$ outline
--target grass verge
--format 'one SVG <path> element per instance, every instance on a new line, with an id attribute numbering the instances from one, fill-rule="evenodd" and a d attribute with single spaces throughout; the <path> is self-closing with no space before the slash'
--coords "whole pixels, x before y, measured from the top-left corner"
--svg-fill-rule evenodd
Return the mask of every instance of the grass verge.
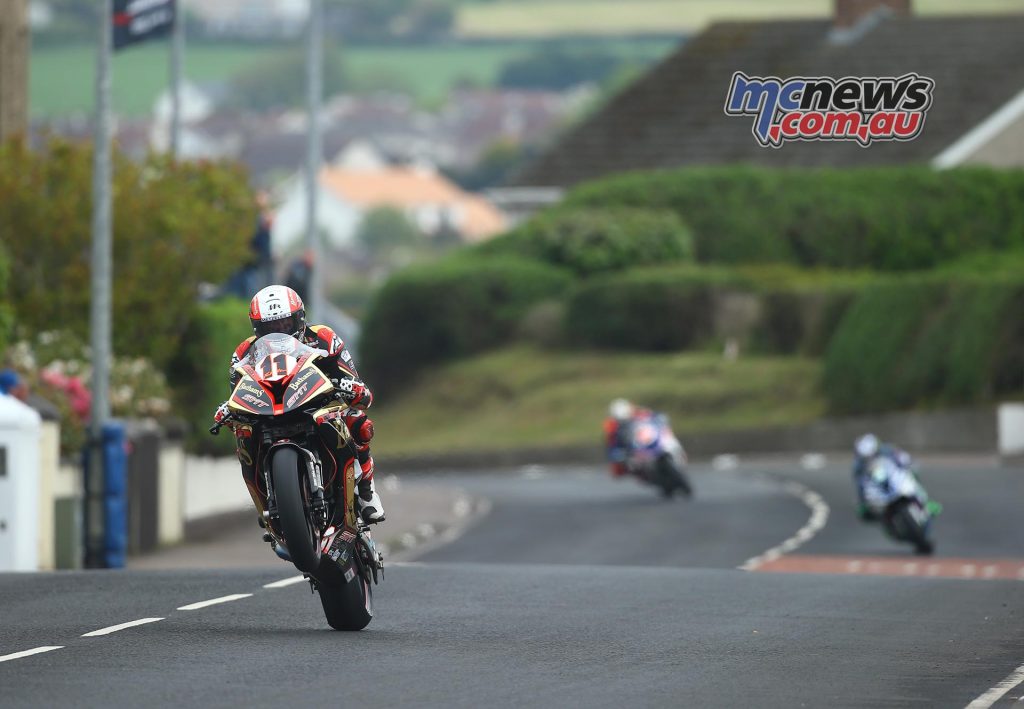
<path id="1" fill-rule="evenodd" d="M 600 444 L 602 423 L 609 400 L 620 395 L 670 414 L 677 434 L 685 441 L 688 432 L 806 423 L 822 415 L 826 406 L 817 389 L 820 367 L 818 361 L 789 357 L 746 357 L 730 363 L 714 353 L 629 354 L 551 352 L 520 346 L 465 360 L 435 371 L 398 399 L 382 403 L 372 411 L 376 426 L 375 453 L 384 457 L 455 451 L 482 451 Z"/>

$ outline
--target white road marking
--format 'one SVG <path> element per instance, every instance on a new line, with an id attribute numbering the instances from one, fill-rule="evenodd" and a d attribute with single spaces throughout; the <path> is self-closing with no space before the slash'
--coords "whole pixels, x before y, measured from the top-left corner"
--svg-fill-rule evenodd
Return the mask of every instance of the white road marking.
<path id="1" fill-rule="evenodd" d="M 974 700 L 965 709 L 988 709 L 992 706 L 1010 691 L 1019 685 L 1024 681 L 1024 665 L 1021 665 L 1002 681 Z"/>
<path id="2" fill-rule="evenodd" d="M 65 646 L 42 646 L 29 650 L 17 652 L 2 656 L 0 656 L 0 663 L 51 651 L 63 648 Z"/>
<path id="3" fill-rule="evenodd" d="M 144 618 L 137 620 L 128 622 L 89 632 L 82 635 L 81 637 L 95 637 L 107 635 L 116 632 L 132 627 L 161 621 L 165 618 Z"/>
<path id="4" fill-rule="evenodd" d="M 456 517 L 461 518 L 467 517 L 472 511 L 472 502 L 470 498 L 464 496 L 460 496 L 456 500 L 453 506 L 453 512 Z"/>
<path id="5" fill-rule="evenodd" d="M 417 544 L 415 549 L 406 548 L 399 550 L 405 559 L 411 561 L 411 559 L 451 543 L 458 539 L 464 534 L 477 522 L 488 514 L 492 507 L 490 501 L 485 498 L 478 499 L 474 502 L 467 497 L 465 501 L 470 510 L 458 522 L 443 529 L 431 539 Z M 390 566 L 395 565 L 399 562 L 391 562 Z"/>
<path id="6" fill-rule="evenodd" d="M 802 456 L 800 460 L 801 467 L 807 470 L 819 470 L 824 468 L 826 463 L 826 458 L 824 455 L 817 453 L 809 453 Z"/>
<path id="7" fill-rule="evenodd" d="M 744 570 L 751 571 L 766 563 L 776 560 L 784 554 L 793 551 L 811 539 L 824 527 L 827 522 L 830 511 L 829 507 L 822 497 L 817 493 L 803 485 L 794 481 L 789 481 L 783 485 L 783 489 L 788 493 L 797 497 L 811 510 L 811 514 L 807 522 L 793 536 L 758 556 L 753 557 L 737 568 Z"/>
<path id="8" fill-rule="evenodd" d="M 262 585 L 264 589 L 276 589 L 285 587 L 299 583 L 305 580 L 305 577 L 300 575 Z"/>
<path id="9" fill-rule="evenodd" d="M 254 594 L 234 594 L 226 596 L 198 602 L 179 607 L 177 610 L 182 611 L 188 611 L 201 609 L 210 606 L 223 603 L 230 602 L 250 597 Z"/>
<path id="10" fill-rule="evenodd" d="M 434 526 L 428 523 L 425 523 L 418 525 L 417 530 L 418 535 L 422 538 L 426 540 L 431 538 L 436 535 L 436 530 Z"/>
<path id="11" fill-rule="evenodd" d="M 713 468 L 718 471 L 734 470 L 738 465 L 739 460 L 736 455 L 728 454 L 723 454 L 714 457 L 712 461 Z"/>

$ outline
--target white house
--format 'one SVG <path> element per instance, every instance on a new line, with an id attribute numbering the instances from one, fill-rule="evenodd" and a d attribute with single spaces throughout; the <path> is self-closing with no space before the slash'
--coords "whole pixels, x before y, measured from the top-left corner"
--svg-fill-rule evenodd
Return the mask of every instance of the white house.
<path id="1" fill-rule="evenodd" d="M 482 196 L 465 191 L 429 166 L 394 166 L 386 164 L 366 145 L 354 142 L 332 165 L 322 168 L 319 178 L 319 198 L 318 223 L 328 245 L 338 249 L 352 247 L 364 213 L 376 208 L 389 207 L 399 210 L 425 235 L 435 234 L 444 227 L 452 228 L 467 242 L 481 241 L 503 231 L 507 225 L 503 213 Z M 280 253 L 302 241 L 306 226 L 306 187 L 301 175 L 287 181 L 278 196 L 280 205 L 275 215 L 272 237 L 274 250 Z"/>

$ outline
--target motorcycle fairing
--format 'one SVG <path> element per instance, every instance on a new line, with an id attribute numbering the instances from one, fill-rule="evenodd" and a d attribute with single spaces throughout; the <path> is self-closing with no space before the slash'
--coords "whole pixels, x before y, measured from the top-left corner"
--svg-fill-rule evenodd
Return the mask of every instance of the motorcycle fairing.
<path id="1" fill-rule="evenodd" d="M 235 387 L 228 403 L 229 409 L 233 408 L 247 414 L 264 415 L 279 415 L 295 410 L 316 397 L 333 391 L 333 385 L 314 363 L 314 356 L 307 355 L 298 360 L 297 366 L 290 376 L 273 382 L 267 383 L 262 380 L 251 365 L 238 363 L 234 369 L 242 375 Z"/>

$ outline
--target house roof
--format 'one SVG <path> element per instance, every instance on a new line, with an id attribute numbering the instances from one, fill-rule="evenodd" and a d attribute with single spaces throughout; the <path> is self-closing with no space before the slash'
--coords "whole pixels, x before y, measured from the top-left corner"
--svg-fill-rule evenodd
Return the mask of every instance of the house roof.
<path id="1" fill-rule="evenodd" d="M 344 169 L 325 167 L 321 172 L 321 184 L 343 200 L 363 209 L 386 207 L 408 210 L 424 207 L 435 207 L 449 209 L 457 220 L 456 227 L 467 240 L 476 241 L 493 235 L 504 229 L 506 222 L 504 215 L 486 199 L 465 191 L 442 175 L 431 169 L 389 166 L 379 169 Z"/>
<path id="2" fill-rule="evenodd" d="M 348 202 L 363 207 L 387 206 L 400 207 L 411 207 L 428 204 L 449 204 L 458 200 L 465 194 L 456 185 L 432 170 L 423 170 L 411 167 L 388 167 L 378 170 L 324 168 L 320 176 L 324 185 L 341 196 Z"/>
<path id="3" fill-rule="evenodd" d="M 565 186 L 621 171 L 742 162 L 770 166 L 864 166 L 928 162 L 1012 98 L 1024 87 L 1024 15 L 1000 16 L 886 17 L 846 44 L 831 40 L 831 20 L 733 22 L 714 24 L 617 96 L 602 110 L 572 130 L 511 180 L 512 186 Z M 934 79 L 933 103 L 920 136 L 909 142 L 876 142 L 866 149 L 853 142 L 788 143 L 777 149 L 759 147 L 751 133 L 753 117 L 729 117 L 722 112 L 732 75 L 739 70 L 750 76 L 899 76 L 912 72 Z"/>

